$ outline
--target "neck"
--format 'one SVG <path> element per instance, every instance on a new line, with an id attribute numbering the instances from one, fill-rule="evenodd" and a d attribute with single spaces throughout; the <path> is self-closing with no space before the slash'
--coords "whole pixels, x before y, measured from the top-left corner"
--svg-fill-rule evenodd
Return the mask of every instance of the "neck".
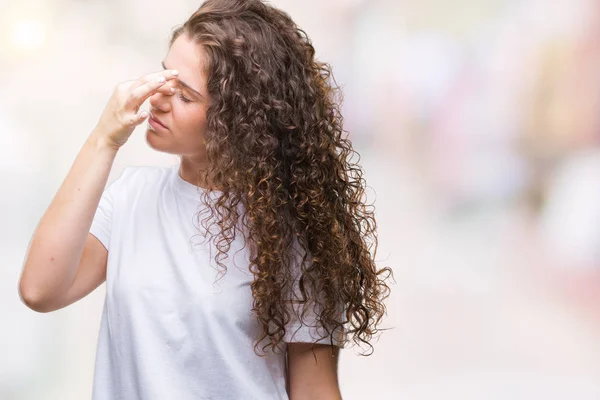
<path id="1" fill-rule="evenodd" d="M 205 161 L 199 161 L 188 158 L 190 157 L 181 156 L 181 162 L 179 168 L 179 174 L 182 179 L 196 186 L 207 189 L 216 189 L 211 181 L 206 181 L 203 176 L 204 172 L 208 169 L 208 163 Z"/>

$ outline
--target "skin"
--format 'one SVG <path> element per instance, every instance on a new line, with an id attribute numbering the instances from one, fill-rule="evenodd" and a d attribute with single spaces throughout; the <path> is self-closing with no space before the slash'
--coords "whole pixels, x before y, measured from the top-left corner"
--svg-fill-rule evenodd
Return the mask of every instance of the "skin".
<path id="1" fill-rule="evenodd" d="M 210 101 L 206 87 L 207 78 L 204 72 L 204 61 L 206 57 L 202 47 L 190 40 L 188 36 L 183 34 L 175 40 L 162 62 L 164 68 L 179 71 L 178 78 L 168 82 L 163 88 L 152 95 L 149 99 L 151 114 L 161 121 L 168 129 L 153 128 L 149 121 L 147 125 L 146 140 L 151 148 L 162 152 L 179 155 L 181 159 L 179 174 L 184 180 L 197 186 L 206 188 L 211 187 L 209 182 L 204 182 L 196 171 L 207 168 L 205 137 L 206 125 L 206 111 L 210 105 Z M 188 85 L 191 89 L 184 86 L 182 82 Z M 171 86 L 176 92 L 170 92 Z"/>
<path id="2" fill-rule="evenodd" d="M 290 400 L 342 400 L 339 386 L 337 372 L 339 353 L 339 347 L 333 347 L 334 357 L 332 357 L 332 346 L 320 344 L 315 345 L 314 350 L 311 343 L 287 343 L 287 349 L 290 390 Z"/>

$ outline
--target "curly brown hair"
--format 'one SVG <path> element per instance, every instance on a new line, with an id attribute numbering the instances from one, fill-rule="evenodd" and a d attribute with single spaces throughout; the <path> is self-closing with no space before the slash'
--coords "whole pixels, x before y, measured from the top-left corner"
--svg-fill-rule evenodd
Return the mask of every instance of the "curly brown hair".
<path id="1" fill-rule="evenodd" d="M 378 271 L 374 260 L 377 249 L 376 224 L 373 207 L 363 203 L 365 181 L 360 167 L 348 159 L 354 151 L 350 140 L 343 137 L 343 119 L 340 110 L 342 93 L 334 78 L 329 64 L 316 60 L 314 47 L 305 32 L 296 25 L 288 14 L 259 0 L 208 0 L 182 25 L 174 29 L 169 46 L 183 33 L 203 48 L 207 58 L 205 71 L 211 103 L 207 110 L 206 151 L 209 168 L 203 171 L 205 181 L 212 181 L 222 194 L 208 208 L 219 229 L 217 264 L 227 270 L 219 260 L 226 255 L 235 236 L 240 215 L 247 233 L 250 255 L 250 270 L 255 278 L 251 286 L 254 312 L 264 331 L 255 343 L 254 350 L 266 337 L 269 341 L 263 348 L 278 349 L 290 320 L 291 295 L 297 286 L 302 295 L 303 314 L 295 316 L 303 321 L 309 304 L 318 308 L 317 321 L 332 339 L 336 330 L 343 335 L 342 348 L 351 334 L 356 344 L 369 343 L 386 311 L 383 301 L 389 296 L 390 289 L 380 275 L 386 272 L 393 275 L 389 266 Z M 293 250 L 301 250 L 300 265 L 296 265 Z M 209 188 L 202 200 L 206 202 L 212 192 Z"/>

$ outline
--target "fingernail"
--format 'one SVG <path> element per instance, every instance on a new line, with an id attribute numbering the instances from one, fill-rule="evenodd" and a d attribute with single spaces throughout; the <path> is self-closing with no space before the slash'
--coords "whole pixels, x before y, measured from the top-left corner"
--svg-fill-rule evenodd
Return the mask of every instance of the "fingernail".
<path id="1" fill-rule="evenodd" d="M 177 70 L 173 70 L 171 71 L 173 75 L 178 75 L 178 71 Z"/>
<path id="2" fill-rule="evenodd" d="M 172 86 L 170 89 L 171 93 L 175 93 L 175 90 Z"/>
<path id="3" fill-rule="evenodd" d="M 164 76 L 160 76 L 158 79 L 158 82 L 162 83 L 165 82 L 166 78 Z"/>

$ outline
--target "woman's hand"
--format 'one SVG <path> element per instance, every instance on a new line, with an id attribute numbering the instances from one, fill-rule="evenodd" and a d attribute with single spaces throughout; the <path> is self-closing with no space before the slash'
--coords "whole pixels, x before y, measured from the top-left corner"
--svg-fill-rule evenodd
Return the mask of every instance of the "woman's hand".
<path id="1" fill-rule="evenodd" d="M 94 130 L 95 140 L 114 149 L 118 149 L 126 143 L 136 126 L 142 123 L 148 115 L 147 111 L 138 111 L 146 99 L 158 91 L 168 95 L 173 95 L 170 85 L 164 85 L 170 80 L 177 79 L 177 71 L 169 70 L 161 70 L 163 71 L 147 74 L 138 79 L 122 82 L 116 86 Z"/>

